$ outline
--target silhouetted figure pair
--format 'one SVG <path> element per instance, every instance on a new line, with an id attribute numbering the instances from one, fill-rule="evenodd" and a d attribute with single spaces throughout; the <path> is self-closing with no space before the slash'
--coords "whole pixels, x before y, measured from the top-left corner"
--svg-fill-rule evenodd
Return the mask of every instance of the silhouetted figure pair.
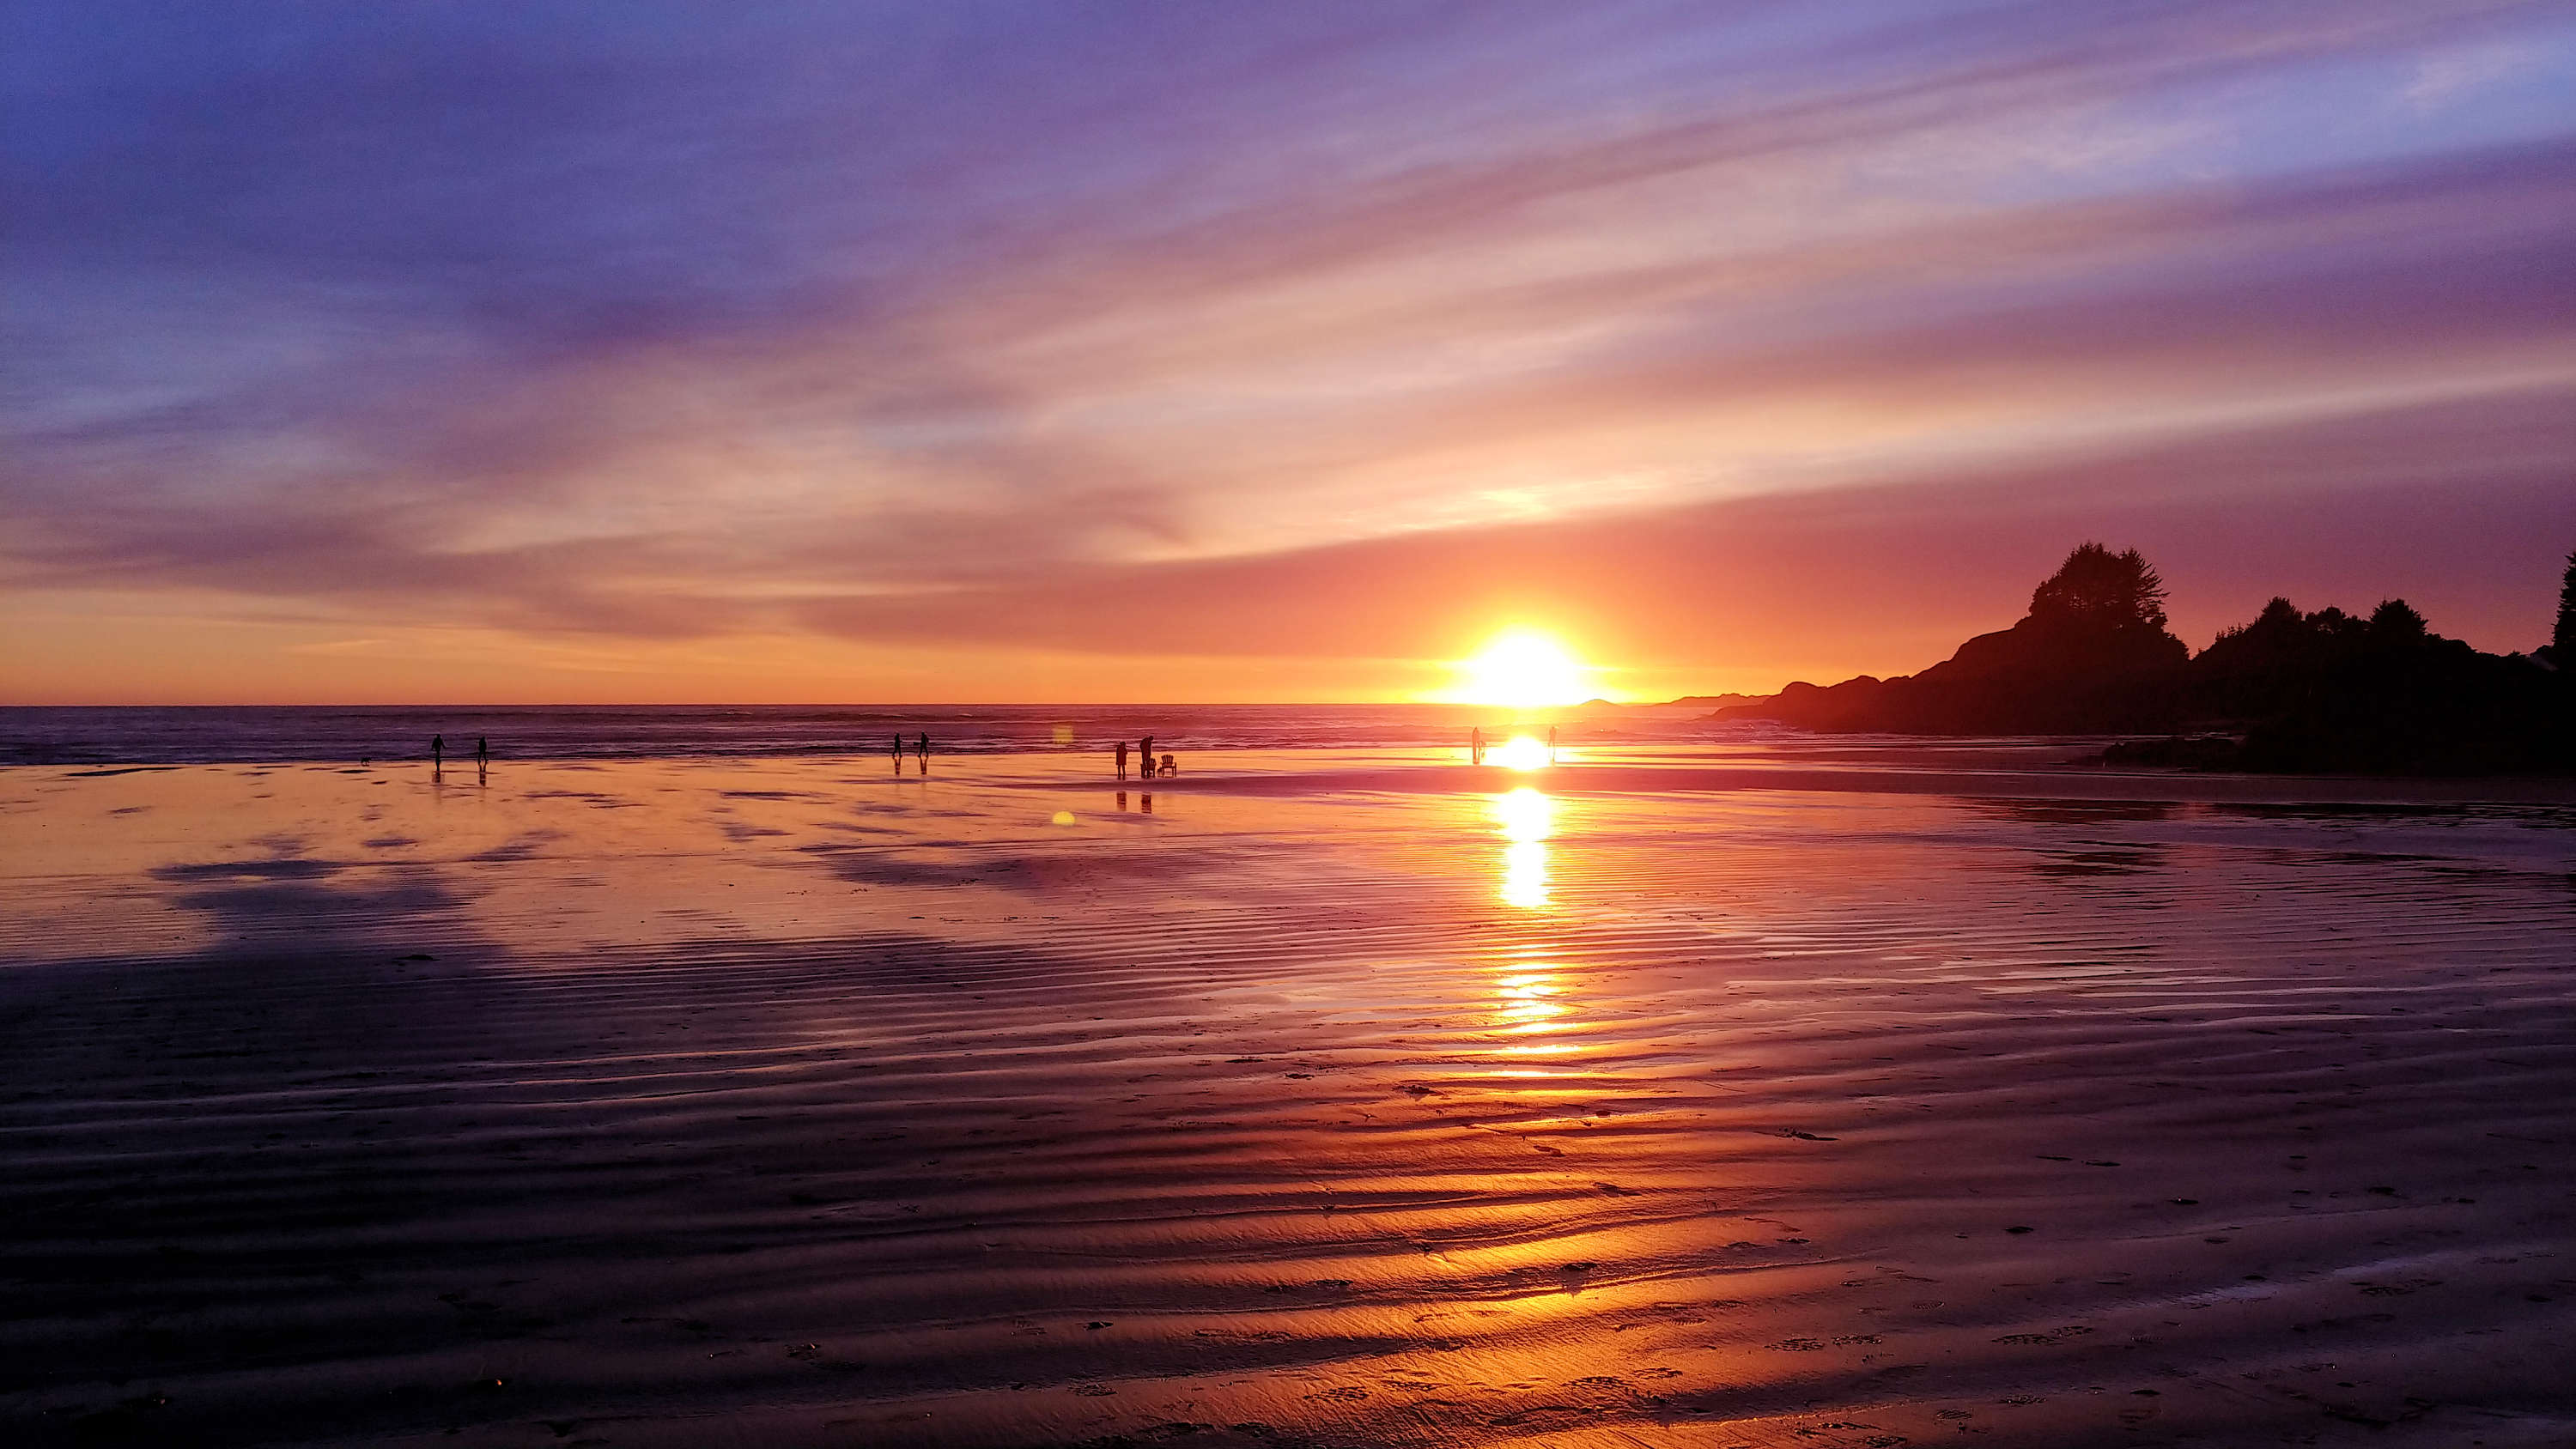
<path id="1" fill-rule="evenodd" d="M 898 733 L 892 737 L 891 753 L 896 775 L 900 775 L 908 748 L 915 755 L 922 773 L 926 775 L 931 743 L 926 732 L 919 734 L 915 742 L 908 747 L 905 737 Z"/>

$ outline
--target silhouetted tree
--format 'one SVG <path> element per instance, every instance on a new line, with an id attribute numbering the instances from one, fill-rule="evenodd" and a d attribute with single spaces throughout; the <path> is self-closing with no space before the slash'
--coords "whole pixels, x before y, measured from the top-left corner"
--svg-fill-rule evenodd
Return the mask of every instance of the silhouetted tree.
<path id="1" fill-rule="evenodd" d="M 2371 642 L 2381 645 L 2420 643 L 2427 639 L 2427 626 L 2424 618 L 2401 599 L 2390 599 L 2382 602 L 2373 612 L 2367 625 Z"/>
<path id="2" fill-rule="evenodd" d="M 2204 653 L 2226 661 L 2284 657 L 2306 647 L 2315 636 L 2317 627 L 2285 596 L 2273 596 L 2250 624 L 2222 629 Z"/>
<path id="3" fill-rule="evenodd" d="M 2139 554 L 2087 542 L 2033 592 L 2030 613 L 2010 628 L 1972 636 L 1946 660 L 1907 677 L 1858 677 L 1827 688 L 1795 682 L 1771 700 L 1720 712 L 1720 718 L 1774 720 L 1818 730 L 1947 734 L 2134 733 L 2194 728 L 2199 734 L 2113 744 L 2103 757 L 2112 763 L 2220 769 L 2389 773 L 2501 773 L 2576 770 L 2576 554 L 2569 558 L 2551 660 L 2556 672 L 2440 637 L 2404 599 L 2385 599 L 2365 617 L 2330 606 L 2309 613 L 2276 596 L 2247 624 L 2222 631 L 2196 658 L 2164 628 L 2163 585 Z"/>
<path id="4" fill-rule="evenodd" d="M 2552 640 L 2552 656 L 2561 669 L 2576 668 L 2576 552 L 2571 552 L 2562 582 L 2562 588 Z"/>
<path id="5" fill-rule="evenodd" d="M 2304 616 L 2286 596 L 2274 596 L 2264 607 L 2252 624 L 2230 632 L 2282 634 L 2296 631 L 2304 627 Z"/>
<path id="6" fill-rule="evenodd" d="M 2135 627 L 2161 631 L 2167 622 L 2162 605 L 2166 594 L 2159 575 L 2134 548 L 2115 554 L 2099 542 L 2086 542 L 2073 549 L 2057 571 L 2035 589 L 2029 611 L 2032 619 L 2045 622 L 2077 622 L 2118 628 Z"/>

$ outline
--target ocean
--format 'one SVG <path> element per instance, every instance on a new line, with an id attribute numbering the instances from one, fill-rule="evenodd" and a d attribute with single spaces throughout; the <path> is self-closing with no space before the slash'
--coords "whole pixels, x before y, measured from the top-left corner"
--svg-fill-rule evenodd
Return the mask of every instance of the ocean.
<path id="1" fill-rule="evenodd" d="M 1559 729 L 1568 743 L 1668 745 L 1768 733 L 1760 727 L 1719 726 L 1693 706 L 1588 707 L 1530 713 L 1455 705 L 734 705 L 123 707 L 0 707 L 0 765 L 89 765 L 426 759 L 432 736 L 445 736 L 450 759 L 470 754 L 477 737 L 489 739 L 495 757 L 571 759 L 816 756 L 887 751 L 894 735 L 928 734 L 937 753 L 987 754 L 1060 748 L 1102 750 L 1150 733 L 1158 751 L 1433 746 L 1465 742 L 1468 730 Z"/>

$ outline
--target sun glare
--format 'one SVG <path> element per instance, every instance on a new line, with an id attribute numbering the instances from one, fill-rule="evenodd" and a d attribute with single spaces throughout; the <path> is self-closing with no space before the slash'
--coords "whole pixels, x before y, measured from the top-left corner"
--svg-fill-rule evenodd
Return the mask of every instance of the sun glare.
<path id="1" fill-rule="evenodd" d="M 1535 738 L 1519 734 L 1492 752 L 1490 757 L 1495 764 L 1517 771 L 1531 771 L 1544 768 L 1551 763 L 1547 747 Z"/>
<path id="2" fill-rule="evenodd" d="M 1479 654 L 1461 663 L 1463 681 L 1455 696 L 1456 702 L 1516 708 L 1543 708 L 1580 703 L 1591 696 L 1590 671 L 1555 639 L 1536 631 L 1514 630 L 1496 637 Z"/>

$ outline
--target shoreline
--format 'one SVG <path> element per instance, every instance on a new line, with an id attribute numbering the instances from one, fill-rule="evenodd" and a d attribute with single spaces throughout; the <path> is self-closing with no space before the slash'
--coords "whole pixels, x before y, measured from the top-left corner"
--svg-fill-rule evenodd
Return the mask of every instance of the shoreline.
<path id="1" fill-rule="evenodd" d="M 2576 988 L 2565 970 L 2576 834 L 2556 810 L 2071 801 L 2053 771 L 1748 770 L 1588 761 L 1530 774 L 1357 753 L 1264 775 L 1128 782 L 1075 776 L 1053 752 L 892 774 L 882 759 L 498 762 L 487 786 L 413 765 L 0 770 L 0 1021 L 0 1433 L 25 1444 L 693 1446 L 726 1432 L 781 1446 L 981 1449 L 1177 1442 L 1216 1448 L 1950 1442 L 1964 1425 L 1997 1449 L 2176 1440 L 2539 1447 L 2576 1422 L 2576 1218 Z"/>
<path id="2" fill-rule="evenodd" d="M 1215 792 L 1294 793 L 1339 790 L 1403 793 L 1496 793 L 1525 786 L 1563 794 L 1699 793 L 1745 790 L 2152 802 L 2393 805 L 2523 804 L 2576 805 L 2576 777 L 2399 777 L 2165 773 L 2066 769 L 2018 771 L 1563 765 L 1532 771 L 1462 765 L 1447 768 L 1266 774 L 1208 772 L 1155 781 L 1155 789 L 1185 787 Z"/>
<path id="3" fill-rule="evenodd" d="M 1572 762 L 1530 770 L 1437 758 L 1457 751 L 1415 746 L 1203 750 L 1196 761 L 1262 756 L 1272 767 L 1188 769 L 1160 780 L 1119 779 L 1094 766 L 1093 752 L 992 750 L 933 756 L 934 768 L 956 779 L 1026 789 L 1272 795 L 1359 793 L 1410 795 L 1497 794 L 1524 787 L 1564 795 L 1697 794 L 1756 791 L 2263 805 L 2576 805 L 2576 776 L 2417 776 L 2289 775 L 2122 768 L 2066 763 L 1997 769 L 1896 763 L 1712 764 L 1696 761 L 1705 748 L 1677 746 L 1658 753 L 1616 746 L 1584 753 L 1642 758 L 1596 763 Z M 886 754 L 850 754 L 495 757 L 491 771 L 566 769 L 837 769 L 874 771 L 888 763 Z M 317 772 L 405 777 L 430 770 L 427 761 L 294 760 L 0 765 L 0 777 L 98 779 L 192 771 Z M 1950 748 L 1973 753 L 2062 750 L 2063 744 L 2048 741 L 1976 742 Z M 1871 739 L 1846 746 L 1857 755 L 1887 757 L 1935 750 Z M 471 761 L 447 766 L 435 782 L 453 788 L 474 782 Z"/>

